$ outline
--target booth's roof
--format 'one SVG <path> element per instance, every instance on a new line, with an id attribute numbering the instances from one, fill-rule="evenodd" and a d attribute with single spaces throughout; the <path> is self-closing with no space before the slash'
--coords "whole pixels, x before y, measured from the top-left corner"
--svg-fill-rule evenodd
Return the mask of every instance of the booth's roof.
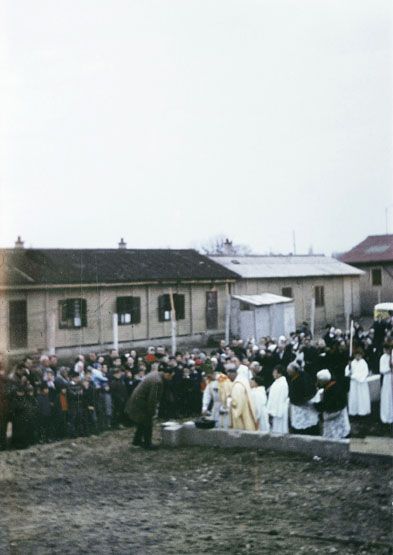
<path id="1" fill-rule="evenodd" d="M 293 302 L 293 298 L 285 297 L 270 293 L 263 293 L 256 295 L 232 295 L 233 298 L 241 301 L 242 302 L 256 306 L 260 306 L 276 304 L 283 303 Z"/>

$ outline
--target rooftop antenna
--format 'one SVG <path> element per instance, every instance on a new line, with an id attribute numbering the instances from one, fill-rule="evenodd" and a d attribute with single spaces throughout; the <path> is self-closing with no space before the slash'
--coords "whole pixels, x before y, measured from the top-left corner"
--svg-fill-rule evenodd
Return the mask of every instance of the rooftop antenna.
<path id="1" fill-rule="evenodd" d="M 292 233 L 293 235 L 293 254 L 296 255 L 296 236 L 295 231 L 294 229 Z"/>
<path id="2" fill-rule="evenodd" d="M 389 234 L 388 228 L 389 230 L 388 219 L 388 213 L 389 209 L 393 207 L 393 203 L 385 207 L 385 220 L 386 230 L 386 234 Z"/>

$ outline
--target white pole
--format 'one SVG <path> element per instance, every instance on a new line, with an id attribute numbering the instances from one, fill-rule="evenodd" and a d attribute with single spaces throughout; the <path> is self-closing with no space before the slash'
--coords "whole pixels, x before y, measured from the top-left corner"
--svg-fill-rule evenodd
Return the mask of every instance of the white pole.
<path id="1" fill-rule="evenodd" d="M 312 336 L 313 337 L 314 337 L 315 327 L 315 297 L 313 296 L 311 300 L 311 305 L 310 324 L 310 328 Z"/>
<path id="2" fill-rule="evenodd" d="M 229 344 L 230 326 L 230 316 L 231 302 L 231 298 L 229 290 L 229 285 L 230 284 L 226 283 L 226 302 L 225 323 L 225 342 L 227 346 Z"/>
<path id="3" fill-rule="evenodd" d="M 48 332 L 47 339 L 47 350 L 49 355 L 55 355 L 56 339 L 55 340 L 56 332 L 56 311 L 52 309 L 48 312 L 47 319 L 47 328 Z"/>
<path id="4" fill-rule="evenodd" d="M 177 348 L 177 339 L 176 334 L 177 336 L 176 321 L 176 314 L 172 288 L 170 288 L 169 292 L 171 308 L 171 341 L 172 355 L 175 355 Z"/>
<path id="5" fill-rule="evenodd" d="M 117 351 L 118 349 L 118 314 L 116 313 L 114 313 L 112 317 L 113 335 L 113 349 Z"/>
<path id="6" fill-rule="evenodd" d="M 350 358 L 352 357 L 353 349 L 353 343 L 354 329 L 353 320 L 351 320 L 350 327 L 350 345 L 349 354 Z"/>

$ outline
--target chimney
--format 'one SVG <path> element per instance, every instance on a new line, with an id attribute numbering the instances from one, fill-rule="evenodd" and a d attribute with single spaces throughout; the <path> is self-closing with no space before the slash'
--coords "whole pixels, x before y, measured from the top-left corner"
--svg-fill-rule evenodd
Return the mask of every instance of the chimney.
<path id="1" fill-rule="evenodd" d="M 234 243 L 227 238 L 226 239 L 223 244 L 223 254 L 226 255 L 230 255 L 234 254 L 233 244 Z"/>
<path id="2" fill-rule="evenodd" d="M 24 241 L 21 240 L 21 236 L 18 236 L 14 246 L 15 249 L 23 249 L 24 247 Z"/>
<path id="3" fill-rule="evenodd" d="M 127 244 L 124 240 L 124 238 L 121 238 L 120 242 L 118 244 L 118 248 L 121 249 L 125 249 L 127 248 Z"/>

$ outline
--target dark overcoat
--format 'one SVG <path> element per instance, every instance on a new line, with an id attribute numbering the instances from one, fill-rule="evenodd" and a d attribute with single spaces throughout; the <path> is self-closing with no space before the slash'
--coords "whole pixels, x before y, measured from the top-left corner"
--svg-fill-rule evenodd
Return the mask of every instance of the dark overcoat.
<path id="1" fill-rule="evenodd" d="M 146 377 L 136 388 L 126 403 L 125 412 L 131 420 L 137 424 L 150 424 L 153 418 L 158 404 L 161 398 L 163 390 L 163 376 L 157 371 L 151 371 Z"/>

